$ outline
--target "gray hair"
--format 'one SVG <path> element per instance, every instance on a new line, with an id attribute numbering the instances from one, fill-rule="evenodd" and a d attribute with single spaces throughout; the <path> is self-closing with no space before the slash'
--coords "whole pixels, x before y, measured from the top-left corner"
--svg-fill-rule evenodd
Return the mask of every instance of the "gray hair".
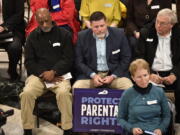
<path id="1" fill-rule="evenodd" d="M 160 16 L 165 16 L 169 18 L 171 24 L 173 24 L 177 23 L 177 16 L 175 12 L 175 11 L 172 10 L 167 8 L 163 8 L 165 9 L 160 10 L 157 15 L 157 17 Z"/>

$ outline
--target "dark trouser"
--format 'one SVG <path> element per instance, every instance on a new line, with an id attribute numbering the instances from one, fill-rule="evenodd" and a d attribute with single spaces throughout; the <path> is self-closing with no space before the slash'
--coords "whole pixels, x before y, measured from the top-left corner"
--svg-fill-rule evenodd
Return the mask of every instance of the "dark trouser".
<path id="1" fill-rule="evenodd" d="M 180 123 L 180 79 L 178 78 L 175 85 L 176 86 L 175 91 L 175 100 L 176 114 L 176 122 L 179 123 Z"/>
<path id="2" fill-rule="evenodd" d="M 7 50 L 9 61 L 9 65 L 8 72 L 12 80 L 18 79 L 17 78 L 18 74 L 16 69 L 17 67 L 18 61 L 20 60 L 22 53 L 22 42 L 20 38 L 16 36 L 13 38 L 13 42 L 1 44 L 0 46 L 4 48 L 5 48 L 6 52 Z"/>
<path id="3" fill-rule="evenodd" d="M 138 40 L 139 39 L 137 39 L 133 36 L 128 36 L 128 40 L 131 51 L 132 57 L 131 55 L 132 59 L 130 60 L 134 60 L 135 56 L 135 49 L 137 48 Z"/>
<path id="4" fill-rule="evenodd" d="M 170 90 L 174 90 L 175 97 L 175 101 L 176 115 L 176 120 L 174 120 L 178 123 L 180 123 L 180 80 L 177 76 L 177 80 L 171 85 L 165 85 L 164 91 L 165 89 L 165 91 Z M 164 72 L 158 72 L 158 74 L 163 77 L 170 75 L 171 72 L 170 71 L 166 71 Z M 156 73 L 157 73 L 157 72 L 153 72 Z"/>

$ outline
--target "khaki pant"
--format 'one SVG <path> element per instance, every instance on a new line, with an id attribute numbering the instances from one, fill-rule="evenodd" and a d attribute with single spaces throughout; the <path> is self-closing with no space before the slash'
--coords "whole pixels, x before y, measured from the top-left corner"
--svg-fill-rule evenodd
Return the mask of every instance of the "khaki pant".
<path id="1" fill-rule="evenodd" d="M 22 93 L 20 94 L 21 104 L 21 115 L 23 127 L 25 129 L 31 129 L 35 127 L 35 124 L 33 115 L 33 111 L 35 104 L 35 100 L 40 96 L 47 91 L 47 90 L 44 84 L 41 80 L 41 79 L 33 75 L 29 76 L 31 77 L 28 77 L 25 83 L 25 86 Z M 61 113 L 61 118 L 62 128 L 65 130 L 72 128 L 72 94 L 70 93 L 71 87 L 69 79 L 64 81 L 60 82 L 52 88 L 47 89 L 50 90 L 56 94 L 56 98 L 58 107 Z"/>
<path id="2" fill-rule="evenodd" d="M 125 90 L 133 86 L 133 85 L 130 79 L 126 78 L 127 77 L 123 77 L 119 78 L 119 77 L 115 79 L 114 79 L 111 84 L 108 85 L 109 88 L 116 89 L 121 89 Z M 73 88 L 73 89 L 76 88 L 95 88 L 94 84 L 93 83 L 92 79 L 88 79 L 84 80 L 79 80 L 74 83 Z M 102 77 L 104 77 L 108 74 L 106 73 L 100 72 L 97 74 L 101 76 Z"/>

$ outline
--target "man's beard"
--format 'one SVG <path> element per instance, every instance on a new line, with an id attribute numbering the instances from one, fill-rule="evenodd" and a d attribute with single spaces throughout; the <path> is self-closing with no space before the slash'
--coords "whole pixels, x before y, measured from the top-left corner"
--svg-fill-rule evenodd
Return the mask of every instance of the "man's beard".
<path id="1" fill-rule="evenodd" d="M 98 39 L 104 39 L 106 34 L 104 33 L 100 33 L 102 34 L 98 34 L 96 35 Z"/>

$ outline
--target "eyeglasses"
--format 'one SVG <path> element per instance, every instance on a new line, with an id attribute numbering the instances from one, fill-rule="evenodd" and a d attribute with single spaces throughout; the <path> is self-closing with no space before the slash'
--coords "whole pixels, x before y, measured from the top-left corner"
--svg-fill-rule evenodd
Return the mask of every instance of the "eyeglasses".
<path id="1" fill-rule="evenodd" d="M 171 23 L 169 22 L 161 22 L 157 20 L 156 19 L 156 24 L 160 25 L 161 26 L 165 26 Z"/>

